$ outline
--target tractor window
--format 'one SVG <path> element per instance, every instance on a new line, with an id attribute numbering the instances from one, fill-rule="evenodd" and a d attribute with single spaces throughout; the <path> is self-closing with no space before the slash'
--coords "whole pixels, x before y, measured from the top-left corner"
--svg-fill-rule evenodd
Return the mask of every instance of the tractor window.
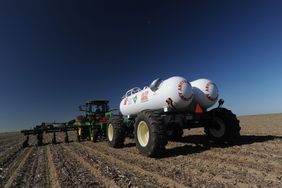
<path id="1" fill-rule="evenodd" d="M 94 112 L 99 113 L 103 112 L 103 110 L 101 106 L 97 106 L 96 111 Z"/>
<path id="2" fill-rule="evenodd" d="M 108 109 L 107 105 L 103 105 L 102 104 L 98 105 L 92 105 L 92 107 L 91 111 L 94 113 L 104 113 L 108 111 Z"/>
<path id="3" fill-rule="evenodd" d="M 102 110 L 101 106 L 96 105 L 92 105 L 92 107 L 91 111 L 94 113 L 101 113 L 102 111 Z"/>

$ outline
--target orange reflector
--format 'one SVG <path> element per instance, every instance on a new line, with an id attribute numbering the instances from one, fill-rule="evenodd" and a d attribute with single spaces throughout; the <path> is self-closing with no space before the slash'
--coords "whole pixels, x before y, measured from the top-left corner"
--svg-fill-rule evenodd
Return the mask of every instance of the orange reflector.
<path id="1" fill-rule="evenodd" d="M 203 111 L 199 104 L 197 104 L 195 108 L 195 113 L 203 113 Z"/>

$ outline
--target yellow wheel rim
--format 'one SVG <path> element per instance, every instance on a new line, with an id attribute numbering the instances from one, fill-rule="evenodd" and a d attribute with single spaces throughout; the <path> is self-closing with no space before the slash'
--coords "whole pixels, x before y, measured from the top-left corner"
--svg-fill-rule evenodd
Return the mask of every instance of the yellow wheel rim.
<path id="1" fill-rule="evenodd" d="M 139 143 L 142 147 L 146 147 L 149 141 L 149 128 L 146 122 L 144 121 L 140 121 L 142 122 L 139 122 L 137 129 L 137 136 Z"/>
<path id="2" fill-rule="evenodd" d="M 80 137 L 81 135 L 81 128 L 78 128 L 78 133 Z"/>
<path id="3" fill-rule="evenodd" d="M 113 140 L 113 131 L 114 133 L 113 129 L 113 125 L 110 123 L 108 126 L 108 140 L 111 141 Z"/>

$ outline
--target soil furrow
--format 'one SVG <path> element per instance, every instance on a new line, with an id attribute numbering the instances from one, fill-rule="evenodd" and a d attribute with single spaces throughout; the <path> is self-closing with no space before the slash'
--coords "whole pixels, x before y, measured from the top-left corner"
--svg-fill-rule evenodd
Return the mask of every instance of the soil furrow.
<path id="1" fill-rule="evenodd" d="M 11 140 L 13 141 L 4 144 L 0 146 L 2 148 L 0 152 L 0 157 L 4 155 L 5 154 L 9 153 L 9 150 L 11 150 L 15 147 L 22 146 L 23 140 Z"/>
<path id="2" fill-rule="evenodd" d="M 12 149 L 7 153 L 1 157 L 0 158 L 0 164 L 1 168 L 5 168 L 5 166 L 8 166 L 18 155 L 20 153 L 24 150 L 21 145 L 16 145 L 18 146 L 13 147 L 13 149 Z"/>
<path id="3" fill-rule="evenodd" d="M 35 149 L 34 147 L 30 147 L 23 157 L 20 159 L 22 159 L 21 161 L 15 170 L 9 177 L 8 181 L 5 183 L 4 187 L 12 187 L 12 186 L 15 181 L 15 180 L 19 174 L 21 169 L 22 169 L 27 160 L 30 156 L 34 150 Z"/>
<path id="4" fill-rule="evenodd" d="M 18 187 L 22 186 L 27 187 L 48 187 L 49 183 L 47 175 L 47 161 L 45 156 L 44 158 L 46 147 L 44 146 L 40 147 L 36 147 L 34 151 L 29 156 L 23 166 L 20 170 L 12 185 L 12 187 Z"/>
<path id="5" fill-rule="evenodd" d="M 189 169 L 189 166 L 194 166 L 198 169 L 203 173 L 208 172 L 213 175 L 212 177 L 213 179 L 217 179 L 217 177 L 221 177 L 221 180 L 225 179 L 227 181 L 225 182 L 235 183 L 237 183 L 233 181 L 235 176 L 237 178 L 241 184 L 243 184 L 254 185 L 258 183 L 262 185 L 272 185 L 274 181 L 270 181 L 265 179 L 266 175 L 262 174 L 258 171 L 252 169 L 243 168 L 239 165 L 232 165 L 215 161 L 211 161 L 214 159 L 197 158 L 193 158 L 193 161 L 184 163 L 180 165 L 184 167 L 185 168 Z"/>
<path id="6" fill-rule="evenodd" d="M 112 153 L 108 153 L 100 150 L 94 149 L 96 148 L 91 147 L 87 144 L 83 145 L 84 144 L 80 144 L 80 145 L 84 146 L 87 150 L 95 155 L 99 155 L 103 157 L 109 161 L 113 164 L 118 166 L 122 166 L 130 171 L 134 172 L 138 174 L 138 173 L 142 175 L 150 177 L 157 181 L 160 185 L 164 186 L 175 187 L 185 187 L 185 185 L 179 183 L 169 178 L 162 176 L 157 173 L 154 173 L 150 171 L 144 169 L 136 165 L 129 164 L 129 161 L 126 162 L 122 160 L 113 157 L 111 156 L 116 156 L 116 155 Z M 78 144 L 79 143 L 76 143 L 74 144 Z"/>
<path id="7" fill-rule="evenodd" d="M 132 152 L 133 148 L 129 149 L 130 148 L 116 149 L 110 148 L 104 143 L 100 143 L 94 146 L 90 144 L 88 146 L 108 154 L 114 153 L 116 157 L 121 160 L 129 162 L 147 170 L 150 171 L 161 174 L 163 176 L 170 178 L 187 186 L 191 187 L 194 185 L 204 185 L 209 182 L 210 187 L 214 187 L 223 186 L 223 183 L 213 180 L 212 179 L 212 175 L 206 176 L 201 176 L 202 172 L 194 168 L 194 165 L 189 166 L 185 171 L 184 169 L 186 168 L 178 166 L 181 161 L 180 159 L 175 163 L 171 163 L 169 160 L 164 162 L 162 159 L 156 159 L 144 157 L 139 154 L 135 152 Z"/>
<path id="8" fill-rule="evenodd" d="M 153 159 L 144 157 L 139 155 L 137 149 L 128 148 L 124 148 L 118 152 L 114 154 L 119 156 L 119 153 L 124 153 L 123 156 L 131 156 L 126 158 L 133 159 L 133 163 L 137 165 L 142 164 L 142 166 L 146 168 L 153 164 L 154 168 L 150 170 L 157 171 L 163 175 L 174 179 L 188 186 L 192 186 L 196 185 L 203 186 L 208 182 L 210 187 L 220 187 L 224 186 L 224 182 L 220 181 L 220 182 L 214 179 L 215 174 L 206 170 L 200 169 L 195 163 L 193 159 L 190 159 L 190 156 L 179 156 L 173 159 L 169 158 L 159 159 Z M 95 147 L 99 147 L 103 147 L 103 152 L 107 150 L 111 150 L 114 148 L 110 148 L 105 144 L 101 144 L 99 145 L 95 145 Z M 185 165 L 185 161 L 189 161 L 189 163 Z M 139 162 L 137 164 L 134 160 Z M 128 159 L 123 158 L 127 161 Z M 201 161 L 198 163 L 201 164 Z M 113 152 L 115 151 L 110 151 Z"/>
<path id="9" fill-rule="evenodd" d="M 149 177 L 147 176 L 143 176 L 140 174 L 134 173 L 128 170 L 128 168 L 124 168 L 123 166 L 120 166 L 113 164 L 109 161 L 99 155 L 94 155 L 87 150 L 85 148 L 78 144 L 69 144 L 68 146 L 76 153 L 90 164 L 91 164 L 93 169 L 94 168 L 100 170 L 101 175 L 104 176 L 108 177 L 114 181 L 118 186 L 123 187 L 152 187 L 150 188 L 157 187 L 165 187 L 160 185 L 155 181 Z M 61 141 L 62 139 L 59 135 L 58 139 Z"/>
<path id="10" fill-rule="evenodd" d="M 60 185 L 63 187 L 105 187 L 103 183 L 97 178 L 87 169 L 72 155 L 69 152 L 69 150 L 67 150 L 59 144 L 55 145 L 51 145 L 50 147 L 53 159 L 59 179 Z"/>
<path id="11" fill-rule="evenodd" d="M 47 151 L 47 146 L 44 146 L 40 152 L 40 153 L 37 166 L 38 166 L 35 173 L 34 184 L 35 185 L 38 187 L 50 187 L 50 182 L 48 170 L 48 166 Z"/>
<path id="12" fill-rule="evenodd" d="M 224 148 L 227 154 L 229 151 L 232 155 L 232 153 L 234 150 L 245 151 L 249 152 L 253 154 L 264 155 L 268 155 L 270 158 L 272 153 L 273 154 L 279 156 L 281 159 L 282 155 L 282 141 L 280 138 L 279 140 L 263 142 L 264 143 L 256 143 L 245 145 L 230 147 L 228 148 Z"/>
<path id="13" fill-rule="evenodd" d="M 38 162 L 38 151 L 42 148 L 40 147 L 36 147 L 36 149 L 34 153 L 33 152 L 32 157 L 29 157 L 25 166 L 26 169 L 23 172 L 25 173 L 21 173 L 23 176 L 19 179 L 21 180 L 17 182 L 19 183 L 15 185 L 19 186 L 17 185 L 22 185 L 26 184 L 28 188 L 33 186 L 33 182 L 36 174 L 35 172 L 37 168 Z M 27 175 L 28 174 L 28 177 L 24 177 Z M 22 174 L 27 174 L 25 175 Z"/>
<path id="14" fill-rule="evenodd" d="M 218 152 L 214 152 L 210 151 L 212 152 L 205 152 L 200 154 L 196 154 L 195 157 L 201 159 L 210 159 L 210 160 L 231 165 L 242 166 L 247 170 L 250 169 L 257 170 L 259 174 L 259 172 L 271 174 L 275 174 L 279 172 L 282 172 L 282 167 L 280 163 L 279 165 L 279 162 L 272 159 L 272 161 L 261 158 L 251 156 L 251 153 L 246 154 L 239 151 L 237 153 L 229 154 L 226 153 L 220 154 L 224 151 Z"/>
<path id="15" fill-rule="evenodd" d="M 143 176 L 143 175 L 139 173 L 135 173 L 126 167 L 120 165 L 114 164 L 110 161 L 106 160 L 104 156 L 91 153 L 86 148 L 76 144 L 72 144 L 70 147 L 77 153 L 90 163 L 93 167 L 94 168 L 96 168 L 100 170 L 102 175 L 107 176 L 113 180 L 118 186 L 123 187 L 148 187 L 152 188 L 157 187 L 165 187 L 163 186 L 158 184 L 158 182 L 148 176 Z"/>
<path id="16" fill-rule="evenodd" d="M 52 188 L 59 188 L 61 187 L 59 183 L 57 172 L 54 164 L 52 155 L 50 150 L 50 146 L 48 144 L 47 146 L 47 154 L 48 164 L 50 183 Z"/>
<path id="17" fill-rule="evenodd" d="M 240 165 L 232 164 L 228 164 L 228 157 L 222 159 L 205 155 L 202 153 L 199 154 L 192 154 L 189 156 L 180 156 L 175 159 L 164 158 L 160 160 L 167 166 L 160 167 L 164 165 L 158 164 L 159 168 L 154 168 L 157 169 L 166 168 L 166 172 L 178 172 L 177 175 L 181 177 L 180 174 L 181 174 L 188 179 L 191 176 L 197 175 L 197 178 L 193 177 L 190 181 L 199 185 L 199 182 L 205 183 L 206 182 L 213 182 L 210 180 L 219 180 L 215 177 L 219 174 L 226 174 L 221 178 L 221 182 L 228 182 L 230 184 L 237 183 L 230 180 L 234 180 L 233 175 L 236 174 L 242 176 L 239 174 L 246 174 L 242 178 L 241 185 L 248 181 L 249 179 L 254 180 L 251 182 L 259 182 L 263 184 L 271 185 L 275 182 L 276 176 L 261 172 L 252 168 L 245 168 L 242 172 Z M 126 153 L 121 156 L 131 156 L 126 158 L 137 159 L 138 157 L 138 162 L 145 160 L 137 154 L 133 154 L 129 151 L 125 151 Z M 104 144 L 94 145 L 100 149 L 103 145 L 103 153 L 107 150 L 113 150 L 103 143 Z M 147 159 L 146 157 L 147 165 L 144 164 L 143 166 L 149 166 L 149 162 L 157 164 L 157 160 Z M 218 173 L 213 170 L 218 168 L 222 170 Z M 120 150 L 120 152 L 120 153 L 124 153 L 124 149 Z M 223 181 L 223 177 L 227 180 Z M 248 178 L 250 178 L 246 180 L 245 176 Z M 201 175 L 204 173 L 206 175 Z M 213 183 L 216 185 L 216 182 Z M 128 148 L 125 150 L 129 150 Z M 130 161 L 130 159 L 127 160 Z M 239 168 L 236 167 L 239 166 Z"/>
<path id="18" fill-rule="evenodd" d="M 267 152 L 259 151 L 253 148 L 242 148 L 239 147 L 233 150 L 227 150 L 223 153 L 231 155 L 237 154 L 234 156 L 243 157 L 249 158 L 248 157 L 254 158 L 258 159 L 256 158 L 262 159 L 275 166 L 275 162 L 278 161 L 282 160 L 282 156 L 276 155 L 272 153 Z M 273 164 L 272 162 L 273 160 Z"/>
<path id="19" fill-rule="evenodd" d="M 78 161 L 86 168 L 96 177 L 103 181 L 103 182 L 106 186 L 107 187 L 117 188 L 118 187 L 115 183 L 115 182 L 108 178 L 107 178 L 100 173 L 96 168 L 92 168 L 94 167 L 82 157 L 74 152 L 73 150 L 66 146 L 62 145 L 62 147 L 68 151 L 69 155 L 70 155 Z"/>
<path id="20" fill-rule="evenodd" d="M 2 187 L 4 186 L 5 182 L 7 182 L 11 176 L 14 171 L 17 170 L 18 167 L 22 161 L 22 160 L 27 153 L 31 148 L 32 147 L 26 148 L 22 148 L 22 146 L 23 145 L 19 144 L 18 145 L 14 147 L 12 151 L 11 151 L 5 155 L 0 159 L 0 185 L 4 185 Z M 34 143 L 34 139 L 31 139 L 31 143 L 33 144 Z"/>
<path id="21" fill-rule="evenodd" d="M 187 157 L 188 156 L 180 156 L 176 158 L 171 159 L 167 158 L 162 159 L 162 161 L 168 163 L 166 164 L 175 165 L 180 169 L 184 168 L 186 172 L 186 170 L 195 170 L 205 174 L 205 176 L 209 177 L 217 181 L 219 175 L 222 182 L 226 178 L 226 182 L 230 182 L 232 184 L 237 182 L 232 181 L 236 176 L 240 181 L 240 183 L 255 184 L 259 183 L 263 185 L 271 185 L 275 184 L 276 177 L 269 176 L 269 180 L 265 178 L 269 175 L 267 173 L 263 173 L 259 170 L 255 170 L 255 169 L 238 164 L 234 164 L 230 163 L 228 156 L 224 158 L 224 152 L 223 150 L 220 152 L 218 152 L 219 157 L 221 154 L 223 158 L 210 155 L 206 155 L 205 153 L 213 151 L 208 151 L 201 153 L 191 154 Z"/>

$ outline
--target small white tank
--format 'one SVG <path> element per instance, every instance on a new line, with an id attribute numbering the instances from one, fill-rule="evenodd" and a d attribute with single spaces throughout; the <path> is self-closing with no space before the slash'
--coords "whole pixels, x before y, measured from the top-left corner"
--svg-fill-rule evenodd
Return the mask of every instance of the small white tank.
<path id="1" fill-rule="evenodd" d="M 192 103 L 197 104 L 197 103 L 204 109 L 206 109 L 214 105 L 217 101 L 219 96 L 218 89 L 215 83 L 214 84 L 211 80 L 205 79 L 197 79 L 199 80 L 192 81 L 191 84 L 194 94 L 194 102 Z"/>
<path id="2" fill-rule="evenodd" d="M 124 97 L 120 104 L 120 110 L 123 115 L 134 115 L 144 110 L 155 110 L 162 109 L 168 106 L 166 100 L 170 98 L 173 102 L 174 107 L 179 110 L 187 109 L 191 103 L 193 99 L 193 93 L 191 85 L 184 77 L 174 76 L 163 81 L 159 79 L 154 80 L 150 86 L 143 89 L 138 88 L 134 88 L 128 91 Z"/>

